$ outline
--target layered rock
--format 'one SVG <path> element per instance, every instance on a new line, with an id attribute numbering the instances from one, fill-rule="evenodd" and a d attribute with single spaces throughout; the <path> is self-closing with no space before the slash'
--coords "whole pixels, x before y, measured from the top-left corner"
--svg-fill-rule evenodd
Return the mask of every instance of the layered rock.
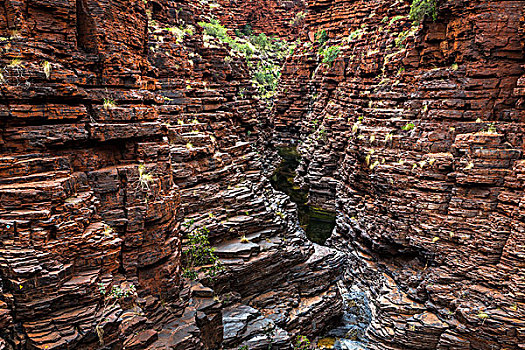
<path id="1" fill-rule="evenodd" d="M 243 343 L 265 346 L 270 342 L 287 348 L 296 334 L 318 334 L 341 312 L 342 304 L 335 284 L 345 256 L 330 249 L 312 245 L 295 224 L 294 208 L 285 196 L 274 191 L 267 180 L 274 167 L 261 157 L 268 142 L 267 110 L 258 104 L 245 58 L 233 55 L 227 45 L 216 40 L 205 40 L 197 21 L 209 21 L 212 9 L 206 4 L 181 1 L 114 1 L 80 0 L 66 2 L 30 1 L 7 1 L 0 11 L 2 68 L 0 212 L 1 237 L 0 256 L 0 348 L 16 349 L 111 348 L 142 349 L 215 349 L 223 346 L 235 348 Z M 184 231 L 181 225 L 189 220 L 210 230 L 210 240 L 225 269 L 215 280 L 191 283 L 181 278 Z M 286 28 L 300 6 L 279 6 L 272 2 L 276 27 Z M 111 302 L 107 293 L 127 293 L 137 288 L 137 296 L 123 298 L 123 303 Z M 248 311 L 251 316 L 231 327 L 231 314 Z M 271 28 L 273 23 L 262 20 L 259 30 Z M 269 34 L 284 34 L 288 29 L 281 29 Z"/>
<path id="2" fill-rule="evenodd" d="M 212 14 L 217 16 L 220 20 L 227 28 L 236 29 L 242 31 L 253 31 L 258 34 L 264 33 L 265 35 L 282 37 L 291 40 L 300 35 L 305 22 L 305 0 L 299 0 L 280 1 L 270 0 L 251 0 L 247 1 L 231 0 L 220 0 L 209 4 Z"/>
<path id="3" fill-rule="evenodd" d="M 408 19 L 409 1 L 251 1 L 247 2 L 129 1 L 80 0 L 64 2 L 7 0 L 0 10 L 1 81 L 0 196 L 0 348 L 15 349 L 111 348 L 149 349 L 289 348 L 297 334 L 315 336 L 335 327 L 344 308 L 346 325 L 332 329 L 331 335 L 367 341 L 372 349 L 522 349 L 524 342 L 524 238 L 521 212 L 523 115 L 525 95 L 523 1 L 442 1 L 435 23 L 429 17 L 416 26 Z M 230 29 L 247 30 L 304 42 L 285 63 L 280 91 L 271 115 L 256 95 L 248 62 L 222 41 L 204 36 L 198 23 L 215 17 Z M 274 146 L 297 146 L 302 158 L 296 182 L 309 192 L 308 205 L 327 212 L 337 212 L 337 226 L 327 248 L 310 243 L 297 223 L 295 207 L 286 196 L 272 189 L 268 180 L 278 163 Z M 193 282 L 181 278 L 188 222 L 208 229 L 210 241 L 225 269 L 217 277 Z M 340 51 L 333 63 L 323 63 L 318 50 L 338 45 Z M 137 288 L 137 295 L 122 297 L 120 303 L 107 302 L 113 287 L 120 293 Z M 325 44 L 321 30 L 328 32 Z"/>
<path id="4" fill-rule="evenodd" d="M 338 213 L 337 230 L 330 243 L 349 252 L 352 261 L 348 283 L 358 286 L 369 295 L 374 313 L 367 335 L 372 348 L 413 349 L 521 349 L 524 343 L 523 223 L 520 215 L 523 115 L 523 10 L 525 3 L 521 1 L 442 1 L 435 23 L 429 17 L 418 26 L 407 18 L 411 3 L 390 1 L 313 1 L 308 3 L 307 32 L 311 41 L 324 28 L 330 37 L 326 47 L 340 44 L 341 52 L 332 64 L 322 64 L 318 52 L 321 43 L 305 44 L 284 67 L 283 91 L 275 110 L 275 124 L 282 142 L 299 141 L 303 158 L 297 182 L 310 189 L 310 202 Z"/>

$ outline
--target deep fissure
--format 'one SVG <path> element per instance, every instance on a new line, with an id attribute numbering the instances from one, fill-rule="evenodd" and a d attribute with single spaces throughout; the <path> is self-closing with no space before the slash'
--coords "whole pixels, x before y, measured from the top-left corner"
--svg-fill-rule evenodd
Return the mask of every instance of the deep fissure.
<path id="1" fill-rule="evenodd" d="M 322 244 L 329 238 L 335 226 L 335 212 L 327 211 L 308 204 L 308 189 L 300 188 L 295 182 L 296 170 L 300 163 L 301 157 L 295 146 L 282 147 L 278 147 L 277 151 L 281 159 L 282 159 L 271 177 L 272 186 L 276 189 L 286 193 L 297 206 L 297 212 L 299 223 L 304 230 L 308 239 L 315 243 Z"/>

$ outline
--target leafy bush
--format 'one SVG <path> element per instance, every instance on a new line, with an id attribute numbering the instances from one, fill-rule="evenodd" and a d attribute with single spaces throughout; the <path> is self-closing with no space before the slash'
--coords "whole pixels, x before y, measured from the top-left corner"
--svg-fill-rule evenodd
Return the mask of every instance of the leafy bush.
<path id="1" fill-rule="evenodd" d="M 46 77 L 48 79 L 50 78 L 51 70 L 51 66 L 50 62 L 46 61 L 45 60 L 42 64 L 43 70 Z"/>
<path id="2" fill-rule="evenodd" d="M 252 26 L 249 24 L 245 24 L 241 30 L 241 31 L 245 36 L 249 36 L 253 35 L 253 33 Z"/>
<path id="3" fill-rule="evenodd" d="M 153 182 L 153 176 L 149 173 L 146 172 L 145 165 L 141 163 L 138 167 L 139 178 L 138 183 L 140 185 L 140 189 L 143 191 L 148 191 L 150 190 L 149 183 Z"/>
<path id="4" fill-rule="evenodd" d="M 263 33 L 262 33 L 257 36 L 253 36 L 250 38 L 250 42 L 254 45 L 259 47 L 259 48 L 263 50 L 267 48 L 269 44 L 269 40 L 267 36 Z"/>
<path id="5" fill-rule="evenodd" d="M 183 40 L 185 36 L 190 36 L 194 34 L 194 28 L 188 25 L 185 29 L 177 27 L 168 27 L 164 29 L 168 31 L 174 35 L 177 43 L 181 43 Z"/>
<path id="6" fill-rule="evenodd" d="M 356 39 L 361 39 L 362 35 L 363 37 L 364 31 L 362 29 L 359 29 L 352 31 L 349 35 L 347 39 L 348 41 L 352 41 Z"/>
<path id="7" fill-rule="evenodd" d="M 337 45 L 333 46 L 331 46 L 325 49 L 321 50 L 320 54 L 323 58 L 322 63 L 330 65 L 333 63 L 338 56 L 340 52 L 340 47 Z"/>
<path id="8" fill-rule="evenodd" d="M 403 125 L 402 130 L 407 131 L 409 131 L 415 128 L 415 125 L 411 122 L 409 123 L 407 123 L 404 127 Z"/>
<path id="9" fill-rule="evenodd" d="M 420 23 L 426 16 L 430 17 L 435 21 L 437 18 L 437 6 L 438 0 L 413 0 L 410 11 L 409 18 L 415 22 Z"/>
<path id="10" fill-rule="evenodd" d="M 184 252 L 186 260 L 186 266 L 183 270 L 183 276 L 192 280 L 196 280 L 198 277 L 197 267 L 202 267 L 201 269 L 205 274 L 206 276 L 211 278 L 224 269 L 214 252 L 215 250 L 210 244 L 208 236 L 209 230 L 205 227 L 198 227 L 193 229 L 187 236 L 186 250 Z"/>
<path id="11" fill-rule="evenodd" d="M 415 35 L 418 29 L 418 27 L 416 26 L 412 26 L 411 28 L 401 32 L 398 35 L 395 39 L 395 43 L 396 47 L 403 47 L 404 45 L 405 40 L 410 37 Z"/>
<path id="12" fill-rule="evenodd" d="M 251 25 L 247 25 L 241 30 L 236 30 L 236 37 L 233 38 L 228 35 L 228 30 L 216 20 L 213 20 L 209 23 L 201 22 L 197 23 L 204 29 L 205 34 L 214 37 L 227 44 L 232 51 L 242 56 L 246 59 L 246 64 L 251 68 L 253 85 L 257 90 L 260 98 L 265 99 L 269 99 L 275 95 L 279 80 L 282 60 L 290 53 L 294 45 L 282 40 L 267 36 L 263 33 L 256 35 L 252 35 Z"/>
<path id="13" fill-rule="evenodd" d="M 198 22 L 198 25 L 202 27 L 207 35 L 217 38 L 223 42 L 227 42 L 228 43 L 232 41 L 231 37 L 228 35 L 227 30 L 224 26 L 222 26 L 218 20 L 214 19 L 212 19 L 209 23 L 205 22 Z"/>
<path id="14" fill-rule="evenodd" d="M 304 20 L 306 16 L 306 13 L 302 11 L 301 11 L 296 14 L 295 18 L 290 21 L 290 25 L 294 27 L 300 25 Z"/>
<path id="15" fill-rule="evenodd" d="M 259 62 L 254 72 L 254 76 L 252 81 L 257 88 L 258 92 L 261 97 L 266 98 L 272 97 L 275 92 L 277 88 L 279 79 L 281 74 L 280 71 L 280 67 L 269 62 Z"/>
<path id="16" fill-rule="evenodd" d="M 136 299 L 137 295 L 136 288 L 133 284 L 123 288 L 120 286 L 113 285 L 109 291 L 108 291 L 106 286 L 102 283 L 99 283 L 98 286 L 99 293 L 104 297 L 102 308 L 102 310 L 99 314 L 101 315 L 96 324 L 95 329 L 97 333 L 99 340 L 100 345 L 104 347 L 104 331 L 102 323 L 105 319 L 107 310 L 111 309 L 118 303 L 122 303 L 125 299 L 130 298 Z"/>
<path id="17" fill-rule="evenodd" d="M 103 101 L 103 108 L 107 110 L 112 108 L 116 107 L 116 102 L 112 99 L 104 98 Z"/>
<path id="18" fill-rule="evenodd" d="M 327 30 L 321 29 L 323 30 L 319 30 L 315 35 L 315 41 L 319 43 L 320 45 L 324 45 L 328 40 L 328 33 L 325 31 Z"/>

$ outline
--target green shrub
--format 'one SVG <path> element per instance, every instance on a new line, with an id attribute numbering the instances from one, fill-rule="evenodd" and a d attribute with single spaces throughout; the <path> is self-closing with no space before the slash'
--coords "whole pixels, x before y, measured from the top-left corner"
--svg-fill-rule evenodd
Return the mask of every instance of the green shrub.
<path id="1" fill-rule="evenodd" d="M 415 128 L 415 125 L 411 122 L 409 123 L 407 123 L 404 127 L 403 125 L 402 130 L 407 131 L 409 131 Z"/>
<path id="2" fill-rule="evenodd" d="M 438 0 L 413 0 L 410 11 L 409 18 L 415 22 L 420 23 L 426 16 L 430 17 L 435 21 L 437 18 L 437 6 Z"/>
<path id="3" fill-rule="evenodd" d="M 218 20 L 214 19 L 212 19 L 209 23 L 205 22 L 198 22 L 198 25 L 202 27 L 207 35 L 217 38 L 223 42 L 224 42 L 228 43 L 232 41 L 232 38 L 228 35 L 227 30 L 224 26 L 222 26 Z"/>
<path id="4" fill-rule="evenodd" d="M 332 65 L 332 64 L 338 56 L 340 52 L 340 47 L 337 45 L 333 46 L 331 46 L 325 49 L 321 50 L 320 54 L 323 58 L 322 63 L 330 65 Z"/>
<path id="5" fill-rule="evenodd" d="M 102 323 L 106 320 L 106 315 L 107 311 L 113 308 L 116 304 L 121 302 L 128 298 L 132 298 L 134 299 L 138 296 L 136 291 L 136 287 L 132 284 L 126 287 L 122 288 L 119 286 L 114 285 L 108 290 L 106 285 L 102 283 L 98 283 L 98 288 L 99 292 L 104 298 L 101 311 L 100 316 L 95 326 L 95 329 L 98 336 L 100 345 L 104 347 L 104 331 Z"/>
<path id="6" fill-rule="evenodd" d="M 257 88 L 260 99 L 269 99 L 275 95 L 280 77 L 281 63 L 294 48 L 294 44 L 273 37 L 269 37 L 263 33 L 257 35 L 253 35 L 251 27 L 248 23 L 240 30 L 236 30 L 236 36 L 233 38 L 229 36 L 228 29 L 221 25 L 219 21 L 212 19 L 209 23 L 203 22 L 198 23 L 204 30 L 205 34 L 216 38 L 229 46 L 232 51 L 244 57 L 249 68 L 252 74 L 252 84 Z"/>
<path id="7" fill-rule="evenodd" d="M 257 68 L 255 69 L 252 81 L 257 88 L 259 95 L 263 98 L 267 98 L 271 97 L 275 94 L 280 76 L 280 66 L 271 63 L 267 61 L 262 61 L 257 64 Z"/>
<path id="8" fill-rule="evenodd" d="M 398 15 L 394 17 L 390 20 L 389 25 L 390 26 L 392 26 L 395 22 L 404 18 L 405 18 L 405 16 L 399 15 Z"/>
<path id="9" fill-rule="evenodd" d="M 296 14 L 295 18 L 290 21 L 290 25 L 295 27 L 296 26 L 300 25 L 302 23 L 306 16 L 306 13 L 302 11 L 301 11 Z"/>
<path id="10" fill-rule="evenodd" d="M 241 31 L 245 36 L 249 36 L 253 35 L 253 33 L 252 26 L 250 24 L 246 24 L 242 27 Z"/>
<path id="11" fill-rule="evenodd" d="M 351 32 L 348 37 L 348 41 L 352 41 L 356 39 L 361 39 L 364 33 L 363 29 L 358 29 Z"/>
<path id="12" fill-rule="evenodd" d="M 250 38 L 250 42 L 254 45 L 258 47 L 263 50 L 267 48 L 269 45 L 269 40 L 267 36 L 263 33 L 262 33 L 257 36 L 251 36 Z"/>
<path id="13" fill-rule="evenodd" d="M 200 270 L 205 273 L 206 276 L 211 278 L 224 269 L 214 252 L 215 250 L 210 244 L 208 236 L 209 230 L 205 227 L 198 227 L 193 229 L 187 236 L 186 250 L 184 251 L 186 262 L 186 266 L 183 270 L 183 276 L 192 280 L 196 280 L 198 277 L 197 267 L 204 267 Z M 188 227 L 192 225 L 191 223 Z"/>
<path id="14" fill-rule="evenodd" d="M 411 28 L 401 32 L 398 35 L 395 39 L 395 43 L 396 47 L 404 47 L 404 43 L 406 39 L 410 37 L 415 35 L 418 29 L 418 27 L 416 26 L 412 26 Z"/>
<path id="15" fill-rule="evenodd" d="M 320 45 L 324 45 L 328 40 L 328 33 L 325 31 L 327 30 L 321 29 L 323 30 L 319 30 L 315 35 L 315 41 L 319 43 Z"/>

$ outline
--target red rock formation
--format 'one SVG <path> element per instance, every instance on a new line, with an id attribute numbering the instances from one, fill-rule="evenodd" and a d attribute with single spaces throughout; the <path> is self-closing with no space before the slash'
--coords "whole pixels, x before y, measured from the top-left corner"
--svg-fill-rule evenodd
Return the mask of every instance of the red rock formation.
<path id="1" fill-rule="evenodd" d="M 295 39 L 301 32 L 302 28 L 305 23 L 304 18 L 305 0 L 299 0 L 278 1 L 272 0 L 250 0 L 246 1 L 234 0 L 218 0 L 217 2 L 210 5 L 212 15 L 216 15 L 219 20 L 228 28 L 241 30 L 246 29 L 250 29 L 257 33 L 263 33 L 269 36 L 276 36 L 286 38 L 289 40 Z"/>
<path id="2" fill-rule="evenodd" d="M 522 186 L 520 178 L 523 153 L 523 60 L 524 56 L 523 1 L 442 1 L 437 21 L 427 20 L 415 28 L 408 17 L 410 2 L 380 1 L 310 1 L 307 7 L 310 38 L 320 29 L 327 29 L 330 39 L 326 46 L 341 44 L 341 53 L 331 66 L 321 64 L 316 51 L 320 44 L 306 45 L 288 62 L 284 70 L 283 93 L 276 107 L 275 123 L 284 140 L 299 134 L 304 142 L 299 149 L 304 156 L 299 181 L 310 188 L 310 201 L 317 206 L 339 211 L 337 233 L 331 244 L 353 252 L 353 283 L 368 291 L 376 312 L 368 333 L 379 349 L 522 349 L 524 343 L 524 225 L 520 215 Z"/>
<path id="3" fill-rule="evenodd" d="M 333 326 L 342 309 L 340 278 L 369 299 L 371 310 L 366 336 L 373 349 L 522 349 L 525 342 L 525 236 L 522 216 L 523 118 L 525 96 L 524 41 L 524 1 L 483 1 L 451 0 L 440 3 L 438 19 L 411 26 L 408 1 L 227 1 L 209 2 L 100 0 L 52 1 L 6 0 L 0 8 L 0 124 L 0 349 L 53 349 L 76 348 L 174 349 L 267 348 L 269 342 L 285 350 L 297 334 L 315 336 Z M 232 30 L 250 24 L 255 32 L 304 41 L 284 67 L 281 91 L 273 111 L 274 136 L 267 110 L 258 102 L 247 62 L 217 40 L 205 40 L 197 23 L 214 16 Z M 310 205 L 338 213 L 336 232 L 328 244 L 346 253 L 309 243 L 297 225 L 293 206 L 283 194 L 273 190 L 267 181 L 276 164 L 272 145 L 287 144 L 301 140 L 302 161 L 297 181 L 309 189 Z M 226 270 L 215 278 L 194 283 L 181 278 L 186 219 L 210 229 L 210 239 Z M 332 64 L 322 64 L 316 34 L 323 28 L 328 34 L 327 46 L 340 45 L 341 52 Z M 121 302 L 107 302 L 114 286 Z M 348 308 L 368 303 L 363 299 Z"/>
<path id="4" fill-rule="evenodd" d="M 232 313 L 251 305 L 254 317 L 245 333 L 227 340 L 232 347 L 262 337 L 261 323 L 278 329 L 278 341 L 288 344 L 294 332 L 318 333 L 342 308 L 335 282 L 340 273 L 343 255 L 309 244 L 295 229 L 292 215 L 275 214 L 286 211 L 287 198 L 272 191 L 256 145 L 268 116 L 253 97 L 251 78 L 243 58 L 233 57 L 222 43 L 205 44 L 197 21 L 206 19 L 211 10 L 202 4 L 183 1 L 117 1 L 81 0 L 64 2 L 34 1 L 7 1 L 0 9 L 0 28 L 2 56 L 0 167 L 0 348 L 32 349 L 99 348 L 103 342 L 106 347 L 131 349 L 160 348 L 189 349 L 216 349 L 223 340 L 222 307 L 227 304 Z M 209 288 L 181 281 L 182 223 L 189 217 L 210 229 L 210 238 L 227 270 Z M 107 303 L 100 290 L 110 293 L 112 286 L 128 291 L 134 284 L 138 295 L 116 303 Z M 282 25 L 294 14 L 286 12 L 286 18 L 276 17 Z M 239 235 L 245 235 L 251 243 L 239 244 Z M 311 317 L 319 318 L 317 326 L 310 324 Z M 273 6 L 279 14 L 285 15 L 280 6 Z M 260 28 L 270 28 L 270 24 L 262 21 Z M 218 302 L 233 293 L 231 300 Z M 305 275 L 313 278 L 305 283 Z"/>

